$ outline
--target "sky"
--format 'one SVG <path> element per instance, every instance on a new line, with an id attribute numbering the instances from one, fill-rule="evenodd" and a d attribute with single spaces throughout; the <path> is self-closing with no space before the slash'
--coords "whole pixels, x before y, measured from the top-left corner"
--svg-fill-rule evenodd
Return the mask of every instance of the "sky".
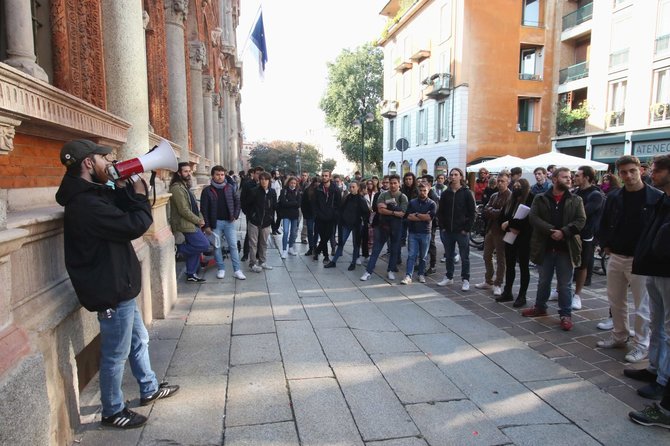
<path id="1" fill-rule="evenodd" d="M 237 32 L 238 51 L 243 52 L 260 4 L 262 8 L 268 56 L 264 78 L 259 77 L 258 63 L 253 52 L 248 49 L 241 56 L 243 63 L 243 79 L 241 113 L 246 142 L 281 140 L 302 141 L 319 145 L 324 158 L 335 158 L 338 162 L 335 171 L 343 173 L 354 167 L 347 163 L 337 147 L 337 142 L 325 123 L 325 115 L 318 106 L 327 86 L 327 62 L 333 62 L 344 48 L 353 49 L 379 37 L 386 21 L 379 13 L 388 0 L 265 0 L 241 0 L 240 22 Z"/>

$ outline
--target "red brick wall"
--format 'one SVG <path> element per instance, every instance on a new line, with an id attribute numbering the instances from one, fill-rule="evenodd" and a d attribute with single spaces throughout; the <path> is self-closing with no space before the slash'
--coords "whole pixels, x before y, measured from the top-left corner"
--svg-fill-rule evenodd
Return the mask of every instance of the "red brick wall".
<path id="1" fill-rule="evenodd" d="M 14 149 L 7 155 L 0 155 L 0 188 L 5 189 L 58 186 L 66 169 L 60 163 L 59 155 L 63 142 L 44 138 L 29 136 L 17 133 L 14 139 Z"/>

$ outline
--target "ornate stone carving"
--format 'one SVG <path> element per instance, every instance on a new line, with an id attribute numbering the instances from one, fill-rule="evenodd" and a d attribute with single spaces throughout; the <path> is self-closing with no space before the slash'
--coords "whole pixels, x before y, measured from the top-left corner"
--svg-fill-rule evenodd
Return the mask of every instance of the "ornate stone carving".
<path id="1" fill-rule="evenodd" d="M 215 108 L 219 107 L 220 103 L 220 96 L 219 94 L 214 94 L 212 97 L 212 101 L 214 109 Z"/>
<path id="2" fill-rule="evenodd" d="M 165 34 L 166 23 L 165 19 L 166 11 L 163 4 L 155 1 L 145 1 L 144 3 L 151 20 L 151 26 L 146 32 L 147 74 L 149 101 L 149 118 L 155 132 L 166 138 L 172 137 L 170 132 L 168 95 L 168 79 L 167 52 Z"/>
<path id="3" fill-rule="evenodd" d="M 143 28 L 146 30 L 148 27 L 150 21 L 150 17 L 148 12 L 145 10 L 143 10 Z"/>
<path id="4" fill-rule="evenodd" d="M 207 65 L 207 57 L 206 53 L 207 51 L 206 47 L 203 42 L 197 41 L 193 41 L 189 43 L 189 57 L 192 70 L 193 69 L 201 69 Z"/>
<path id="5" fill-rule="evenodd" d="M 188 0 L 165 0 L 165 4 L 166 10 L 169 10 L 170 12 L 167 16 L 167 18 L 177 21 L 181 22 L 185 22 L 188 14 Z"/>
<path id="6" fill-rule="evenodd" d="M 214 28 L 211 32 L 210 38 L 211 40 L 212 46 L 217 47 L 221 41 L 222 29 L 219 27 L 216 28 Z"/>
<path id="7" fill-rule="evenodd" d="M 203 93 L 206 94 L 211 94 L 214 89 L 214 79 L 210 76 L 203 76 L 202 80 L 203 88 Z"/>
<path id="8" fill-rule="evenodd" d="M 14 149 L 13 141 L 15 134 L 15 127 L 21 124 L 21 121 L 16 119 L 0 116 L 0 154 L 7 154 Z"/>

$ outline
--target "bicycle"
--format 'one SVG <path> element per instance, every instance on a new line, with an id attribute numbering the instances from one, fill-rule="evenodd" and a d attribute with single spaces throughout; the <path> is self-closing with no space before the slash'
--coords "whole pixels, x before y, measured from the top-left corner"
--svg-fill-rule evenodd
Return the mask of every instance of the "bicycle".
<path id="1" fill-rule="evenodd" d="M 486 232 L 486 222 L 483 213 L 484 205 L 478 204 L 475 209 L 475 220 L 469 236 L 469 242 L 470 246 L 479 250 L 482 250 L 484 245 L 484 239 Z"/>

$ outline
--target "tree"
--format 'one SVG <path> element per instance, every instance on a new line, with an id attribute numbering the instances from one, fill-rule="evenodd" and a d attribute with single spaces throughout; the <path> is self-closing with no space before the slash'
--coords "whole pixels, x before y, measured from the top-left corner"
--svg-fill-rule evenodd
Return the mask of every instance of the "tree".
<path id="1" fill-rule="evenodd" d="M 333 172 L 337 163 L 337 161 L 331 158 L 323 160 L 323 161 L 321 165 L 321 170 L 327 170 L 331 172 Z"/>
<path id="2" fill-rule="evenodd" d="M 292 171 L 300 174 L 297 162 L 297 156 L 300 153 L 301 166 L 301 170 L 313 173 L 317 172 L 321 163 L 321 154 L 313 145 L 302 143 L 283 141 L 275 141 L 271 142 L 258 143 L 250 152 L 250 165 L 254 167 L 261 166 L 267 171 L 278 170 L 282 173 L 288 173 Z M 298 151 L 298 144 L 301 148 L 300 152 Z"/>
<path id="3" fill-rule="evenodd" d="M 368 113 L 373 113 L 374 121 L 365 123 L 365 139 L 364 144 L 366 167 L 372 163 L 378 171 L 382 170 L 383 123 L 377 105 L 381 102 L 383 91 L 383 54 L 381 49 L 370 44 L 366 44 L 353 51 L 347 49 L 343 50 L 333 63 L 328 63 L 328 86 L 320 102 L 320 108 L 325 112 L 327 124 L 334 129 L 345 157 L 360 166 L 362 129 L 353 125 L 354 120 Z"/>

